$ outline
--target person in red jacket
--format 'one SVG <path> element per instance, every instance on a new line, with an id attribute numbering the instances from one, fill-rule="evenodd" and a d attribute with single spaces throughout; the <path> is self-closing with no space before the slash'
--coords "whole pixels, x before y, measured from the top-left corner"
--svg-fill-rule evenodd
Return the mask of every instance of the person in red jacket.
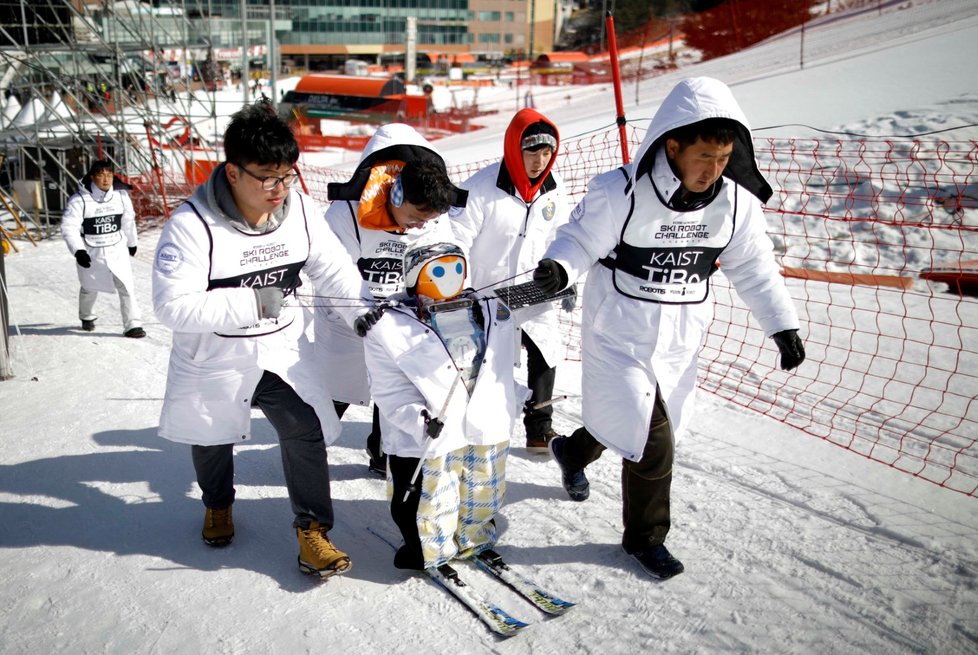
<path id="1" fill-rule="evenodd" d="M 531 272 L 556 234 L 557 229 L 568 220 L 570 207 L 562 180 L 553 169 L 559 147 L 559 135 L 556 125 L 536 110 L 527 107 L 515 115 L 505 133 L 503 160 L 480 170 L 461 185 L 470 193 L 465 208 L 451 213 L 451 223 L 458 242 L 469 254 L 472 287 L 478 290 L 510 285 L 522 274 Z M 538 407 L 552 398 L 561 343 L 556 310 L 550 302 L 514 311 L 520 328 L 519 337 L 526 354 L 526 380 L 532 394 L 523 416 L 527 449 L 546 453 L 547 443 L 556 434 L 552 427 L 552 406 Z M 570 298 L 564 308 L 571 311 L 574 299 Z"/>

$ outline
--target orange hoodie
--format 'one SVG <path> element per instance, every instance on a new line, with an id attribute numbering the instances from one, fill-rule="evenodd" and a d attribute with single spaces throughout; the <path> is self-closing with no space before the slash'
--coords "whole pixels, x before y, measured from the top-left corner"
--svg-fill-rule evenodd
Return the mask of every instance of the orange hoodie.
<path id="1" fill-rule="evenodd" d="M 524 108 L 516 114 L 507 128 L 504 138 L 504 164 L 515 188 L 525 202 L 529 203 L 547 178 L 554 164 L 559 146 L 559 132 L 556 125 L 536 110 L 531 108 Z M 552 127 L 557 135 L 557 146 L 545 170 L 534 183 L 527 177 L 522 156 L 522 150 L 520 146 L 523 134 L 527 127 L 542 120 Z"/>
<path id="2" fill-rule="evenodd" d="M 388 210 L 387 203 L 393 184 L 406 163 L 395 159 L 372 167 L 368 180 L 363 188 L 357 210 L 357 221 L 360 226 L 366 229 L 401 232 L 405 231 L 396 222 Z"/>

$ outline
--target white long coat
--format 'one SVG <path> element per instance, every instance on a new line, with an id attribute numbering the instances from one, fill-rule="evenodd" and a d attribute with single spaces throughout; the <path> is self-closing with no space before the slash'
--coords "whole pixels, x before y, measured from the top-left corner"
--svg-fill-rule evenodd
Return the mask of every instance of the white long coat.
<path id="1" fill-rule="evenodd" d="M 364 406 L 371 402 L 363 351 L 363 341 L 326 302 L 317 302 L 315 329 L 316 355 L 325 371 L 330 371 L 330 385 L 335 400 Z M 419 227 L 407 230 L 402 234 L 362 228 L 357 223 L 358 201 L 334 200 L 325 214 L 327 224 L 343 245 L 355 263 L 362 258 L 385 256 L 376 250 L 399 249 L 398 258 L 410 246 L 422 240 L 452 242 L 454 237 L 445 214 Z M 391 124 L 380 127 L 361 154 L 361 163 L 373 154 L 392 147 L 412 146 L 437 152 L 418 132 L 405 124 Z M 375 294 L 377 298 L 384 298 L 385 294 Z M 386 244 L 381 248 L 375 248 L 382 242 Z M 329 295 L 319 291 L 317 295 Z"/>
<path id="2" fill-rule="evenodd" d="M 72 255 L 82 248 L 88 252 L 92 260 L 91 267 L 85 268 L 76 265 L 79 281 L 82 287 L 90 291 L 115 293 L 116 289 L 112 276 L 118 278 L 127 289 L 130 297 L 135 298 L 134 284 L 128 248 L 138 246 L 134 208 L 126 190 L 113 188 L 103 192 L 92 182 L 89 187 L 81 186 L 69 199 L 62 218 L 61 232 L 67 248 Z M 86 244 L 82 231 L 84 217 L 104 214 L 105 207 L 113 211 L 122 211 L 120 238 L 111 245 L 100 247 Z"/>
<path id="3" fill-rule="evenodd" d="M 558 228 L 568 221 L 570 206 L 563 183 L 556 172 L 550 171 L 557 186 L 551 190 L 542 189 L 529 204 L 498 186 L 497 181 L 502 161 L 478 171 L 461 185 L 469 192 L 466 208 L 451 211 L 451 225 L 458 243 L 468 254 L 472 287 L 484 294 L 492 287 L 510 285 L 529 281 L 529 275 L 514 279 L 518 274 L 532 272 L 555 236 Z M 527 313 L 515 312 L 521 327 L 540 349 L 549 367 L 555 366 L 560 357 L 561 336 L 559 330 L 557 309 L 552 303 L 530 308 Z"/>
<path id="4" fill-rule="evenodd" d="M 324 302 L 317 304 L 315 335 L 317 355 L 326 371 L 331 371 L 331 387 L 335 400 L 365 406 L 371 401 L 364 358 L 363 339 L 354 332 L 338 313 Z M 371 255 L 372 244 L 380 237 L 389 247 L 395 244 L 402 252 L 419 241 L 452 242 L 454 237 L 445 215 L 399 234 L 364 229 L 357 226 L 355 217 L 358 202 L 337 200 L 332 203 L 326 213 L 326 222 L 354 261 Z"/>
<path id="5" fill-rule="evenodd" d="M 713 315 L 712 293 L 704 302 L 693 304 L 663 304 L 626 297 L 616 290 L 611 270 L 597 262 L 611 253 L 618 243 L 631 205 L 628 189 L 634 194 L 635 208 L 632 220 L 654 221 L 656 212 L 666 210 L 656 196 L 648 174 L 635 178 L 635 164 L 625 167 L 628 178 L 616 169 L 592 179 L 586 196 L 573 211 L 570 223 L 561 228 L 545 256 L 561 263 L 572 281 L 587 273 L 582 316 L 583 424 L 600 442 L 627 459 L 638 461 L 646 442 L 657 385 L 663 396 L 676 434 L 686 426 L 695 385 L 697 356 Z M 720 256 L 722 270 L 767 335 L 799 327 L 796 311 L 778 270 L 759 200 L 738 185 L 726 179 L 726 192 L 735 193 L 740 208 L 730 241 Z M 715 116 L 733 118 L 749 130 L 746 119 L 726 85 L 708 78 L 696 78 L 680 83 L 660 107 L 634 160 L 641 163 L 654 142 L 669 129 Z M 656 185 L 666 197 L 680 185 L 668 165 L 653 168 Z"/>
<path id="6" fill-rule="evenodd" d="M 328 444 L 340 435 L 340 425 L 333 407 L 325 372 L 317 366 L 312 343 L 305 335 L 312 313 L 294 307 L 295 319 L 284 329 L 260 336 L 227 338 L 215 333 L 260 323 L 255 293 L 251 287 L 227 287 L 208 290 L 211 240 L 203 222 L 186 203 L 176 210 L 160 235 L 153 277 L 153 300 L 156 316 L 174 332 L 159 435 L 181 443 L 212 445 L 241 442 L 251 437 L 250 419 L 252 395 L 264 371 L 273 372 L 294 388 L 301 398 L 315 408 Z M 288 216 L 277 229 L 285 229 L 288 221 L 303 222 L 310 250 L 302 271 L 331 297 L 348 299 L 335 309 L 349 325 L 363 312 L 369 295 L 354 265 L 339 242 L 322 221 L 322 209 L 311 199 L 292 189 Z M 227 221 L 206 206 L 206 195 L 197 192 L 192 201 L 215 221 Z M 260 245 L 261 237 L 240 235 L 243 250 Z M 213 257 L 236 261 L 242 250 L 214 252 Z"/>
<path id="7" fill-rule="evenodd" d="M 394 309 L 386 312 L 365 337 L 365 358 L 370 377 L 371 394 L 380 411 L 385 453 L 402 457 L 421 457 L 424 452 L 425 428 L 421 410 L 425 409 L 433 416 L 438 416 L 449 398 L 441 435 L 432 442 L 427 458 L 433 458 L 467 445 L 492 445 L 510 439 L 516 418 L 529 394 L 527 389 L 513 381 L 514 332 L 515 324 L 509 310 L 494 299 L 481 300 L 486 323 L 486 352 L 470 398 L 462 381 L 456 383 L 459 373 L 441 338 L 408 310 Z"/>

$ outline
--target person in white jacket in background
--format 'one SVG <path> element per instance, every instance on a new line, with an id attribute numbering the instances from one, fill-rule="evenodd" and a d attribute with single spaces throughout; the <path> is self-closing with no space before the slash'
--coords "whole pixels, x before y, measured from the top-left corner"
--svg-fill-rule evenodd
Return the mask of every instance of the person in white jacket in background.
<path id="1" fill-rule="evenodd" d="M 590 491 L 584 468 L 609 448 L 622 457 L 623 547 L 652 576 L 664 579 L 683 572 L 683 566 L 664 545 L 670 526 L 670 498 L 675 434 L 682 431 L 689 417 L 697 369 L 697 357 L 713 315 L 710 277 L 719 269 L 730 281 L 755 318 L 781 351 L 781 369 L 792 370 L 805 359 L 798 317 L 779 270 L 761 206 L 773 193 L 756 166 L 748 121 L 727 86 L 718 80 L 702 77 L 681 81 L 659 107 L 632 164 L 596 177 L 534 272 L 534 281 L 546 292 L 555 292 L 587 272 L 582 319 L 582 426 L 569 437 L 552 440 L 550 450 L 561 469 L 563 486 L 574 501 L 585 501 Z"/>
<path id="2" fill-rule="evenodd" d="M 329 183 L 326 193 L 331 203 L 325 215 L 326 221 L 357 265 L 375 300 L 381 301 L 402 288 L 402 261 L 404 250 L 420 240 L 451 240 L 452 233 L 446 213 L 452 204 L 464 204 L 464 194 L 451 183 L 442 156 L 412 126 L 395 123 L 381 126 L 367 143 L 349 181 Z M 321 365 L 331 373 L 331 387 L 337 414 L 341 419 L 350 404 L 365 406 L 370 400 L 363 354 L 363 341 L 326 302 L 317 305 L 315 333 L 317 356 L 322 358 Z M 380 476 L 387 475 L 378 410 L 374 406 L 372 428 L 367 438 L 368 470 Z"/>
<path id="3" fill-rule="evenodd" d="M 505 467 L 511 432 L 527 390 L 514 382 L 512 360 L 515 349 L 515 323 L 508 308 L 492 296 L 483 298 L 463 292 L 467 264 L 462 250 L 452 242 L 414 245 L 404 253 L 404 293 L 388 298 L 390 307 L 365 334 L 365 357 L 373 400 L 380 409 L 385 449 L 388 454 L 388 488 L 391 514 L 405 542 L 393 558 L 396 568 L 418 570 L 442 566 L 452 559 L 473 557 L 495 545 L 497 536 L 494 518 L 502 505 L 505 489 Z"/>
<path id="4" fill-rule="evenodd" d="M 331 297 L 337 313 L 350 325 L 373 304 L 368 291 L 344 248 L 323 222 L 321 206 L 293 187 L 298 175 L 292 170 L 300 152 L 289 125 L 274 115 L 270 106 L 260 103 L 234 113 L 224 135 L 225 160 L 167 222 L 158 241 L 153 279 L 153 302 L 157 318 L 174 333 L 159 429 L 161 437 L 189 445 L 206 512 L 201 537 L 210 546 L 226 546 L 235 535 L 231 508 L 235 498 L 233 446 L 249 440 L 251 405 L 259 406 L 277 433 L 299 549 L 298 566 L 303 573 L 326 577 L 348 570 L 352 562 L 326 535 L 334 524 L 326 446 L 341 434 L 326 382 L 327 375 L 318 367 L 306 334 L 313 313 L 298 305 L 295 292 L 302 272 Z"/>
<path id="5" fill-rule="evenodd" d="M 480 291 L 526 281 L 521 275 L 531 273 L 556 234 L 557 228 L 567 222 L 570 209 L 564 184 L 553 168 L 559 147 L 559 135 L 556 125 L 536 110 L 528 108 L 517 112 L 505 132 L 502 161 L 490 165 L 476 173 L 460 186 L 469 193 L 465 207 L 450 211 L 457 242 L 467 251 L 471 272 L 471 286 Z M 520 327 L 518 337 L 526 353 L 526 380 L 533 394 L 523 413 L 527 450 L 546 452 L 548 442 L 556 434 L 552 427 L 552 406 L 534 407 L 552 400 L 561 343 L 557 310 L 551 302 L 515 311 Z M 564 299 L 564 310 L 573 310 L 575 298 Z"/>
<path id="6" fill-rule="evenodd" d="M 79 316 L 83 331 L 94 331 L 97 318 L 94 308 L 99 292 L 118 292 L 124 337 L 141 338 L 147 336 L 141 324 L 141 315 L 136 298 L 130 258 L 136 255 L 138 242 L 134 208 L 128 193 L 129 186 L 115 177 L 113 164 L 109 160 L 100 159 L 93 162 L 78 189 L 69 199 L 62 218 L 61 232 L 70 253 L 75 257 L 80 284 L 79 303 Z"/>

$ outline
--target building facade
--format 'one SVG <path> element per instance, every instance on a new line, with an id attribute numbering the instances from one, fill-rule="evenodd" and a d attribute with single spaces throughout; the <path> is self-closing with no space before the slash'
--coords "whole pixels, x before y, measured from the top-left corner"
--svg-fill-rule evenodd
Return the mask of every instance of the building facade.
<path id="1" fill-rule="evenodd" d="M 274 26 L 274 36 L 283 60 L 292 59 L 305 68 L 337 68 L 345 58 L 355 57 L 380 63 L 385 56 L 404 54 L 406 46 L 408 17 L 416 18 L 416 45 L 418 53 L 457 54 L 466 52 L 487 60 L 507 57 L 528 58 L 534 54 L 551 50 L 555 39 L 555 0 L 274 0 L 274 8 L 267 2 L 258 3 L 248 0 L 249 45 L 269 41 L 264 22 Z M 239 47 L 241 0 L 210 0 L 206 4 L 198 2 L 198 10 L 211 13 L 210 38 L 219 47 Z"/>

